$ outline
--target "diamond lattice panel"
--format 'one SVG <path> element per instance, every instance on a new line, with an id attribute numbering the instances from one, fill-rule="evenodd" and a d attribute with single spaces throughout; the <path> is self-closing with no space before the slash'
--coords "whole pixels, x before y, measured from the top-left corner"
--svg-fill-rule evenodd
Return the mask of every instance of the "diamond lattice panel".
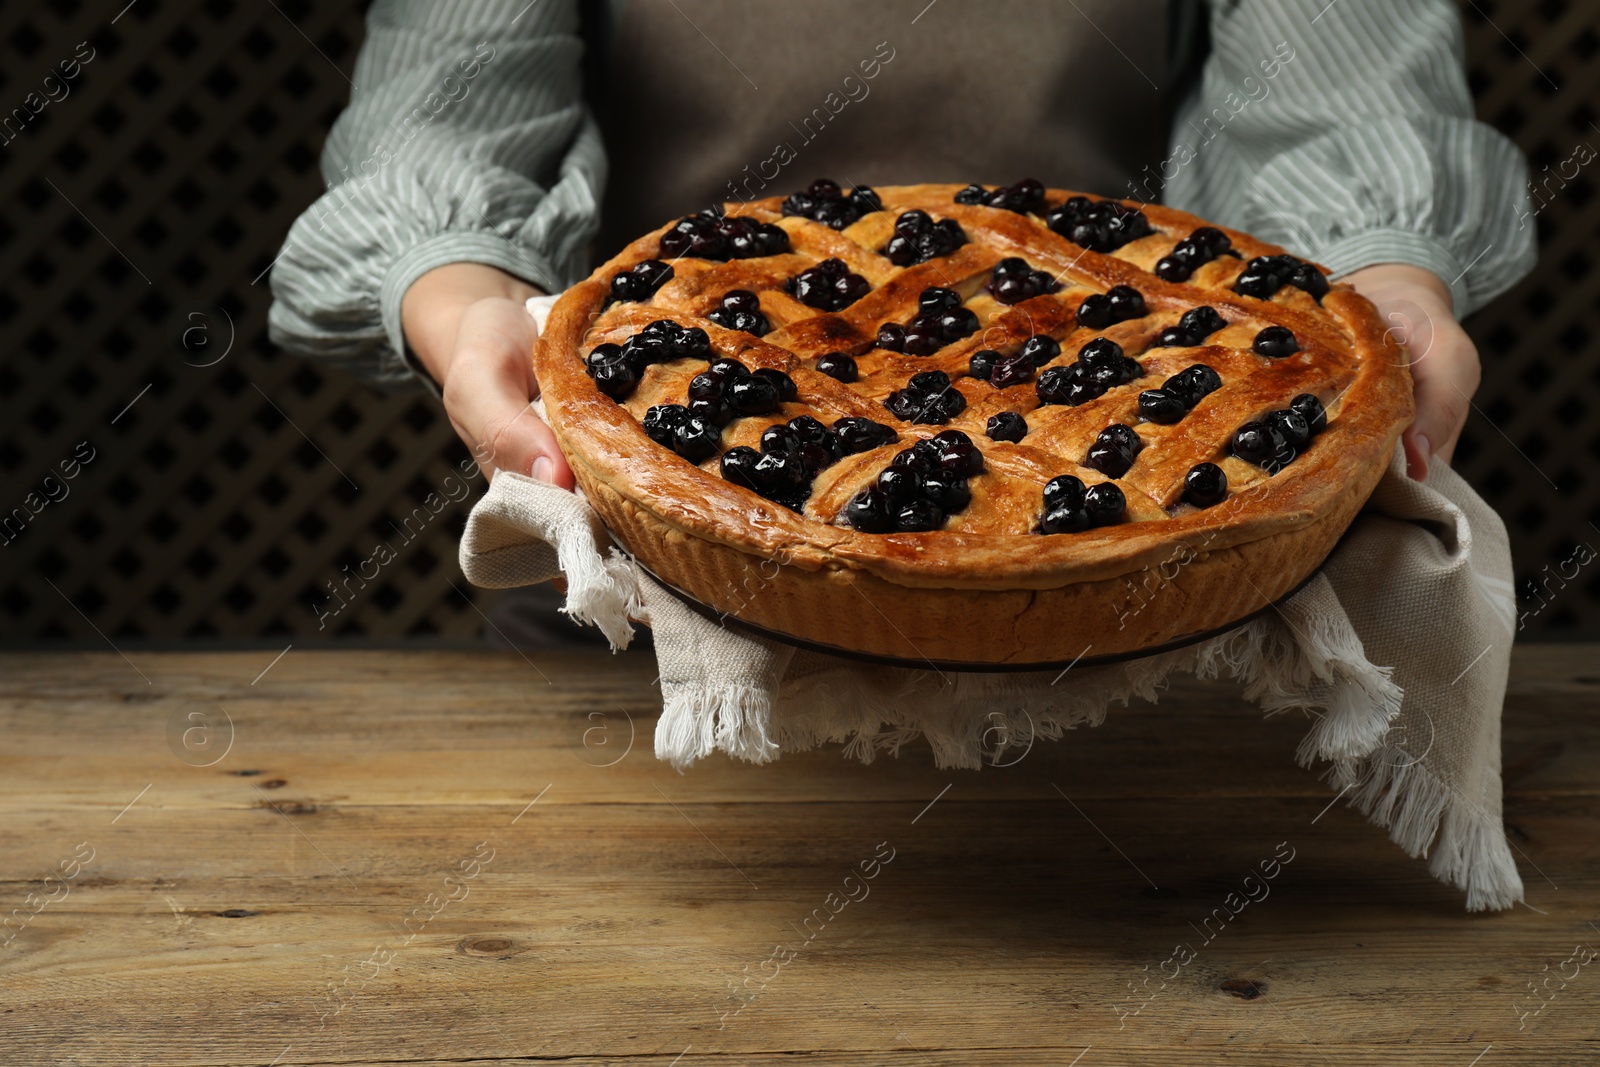
<path id="1" fill-rule="evenodd" d="M 99 5 L 65 1 L 0 7 L 0 100 L 9 115 L 66 63 L 78 63 L 65 95 L 0 131 L 0 321 L 10 342 L 0 372 L 0 506 L 13 520 L 0 537 L 0 641 L 213 637 L 235 639 L 476 634 L 482 623 L 453 562 L 465 503 L 415 511 L 465 457 L 432 399 L 384 395 L 272 349 L 265 341 L 266 271 L 291 220 L 322 190 L 316 155 L 350 88 L 346 77 L 363 34 L 362 4 L 153 0 Z M 1551 178 L 1537 222 L 1544 254 L 1537 272 L 1468 325 L 1484 352 L 1485 382 L 1458 464 L 1508 519 L 1521 577 L 1543 583 L 1523 600 L 1531 634 L 1600 633 L 1600 567 L 1563 580 L 1580 541 L 1600 546 L 1600 444 L 1590 412 L 1600 412 L 1595 254 L 1600 218 L 1591 164 L 1563 182 L 1579 142 L 1597 147 L 1600 3 L 1463 4 L 1478 112 L 1514 137 Z M 330 582 L 345 595 L 346 608 L 318 624 Z M 360 585 L 380 541 L 398 557 Z"/>

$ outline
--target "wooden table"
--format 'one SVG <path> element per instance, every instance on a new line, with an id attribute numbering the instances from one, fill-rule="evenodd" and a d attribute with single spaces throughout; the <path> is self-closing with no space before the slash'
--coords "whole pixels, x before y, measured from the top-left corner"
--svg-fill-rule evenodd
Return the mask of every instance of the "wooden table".
<path id="1" fill-rule="evenodd" d="M 1519 648 L 1505 720 L 1506 814 L 1531 907 L 1477 916 L 1371 826 L 1292 760 L 1305 720 L 1262 717 L 1228 688 L 1181 684 L 1159 705 L 1114 710 L 1105 726 L 1038 743 L 1014 766 L 939 772 L 923 742 L 868 766 L 842 759 L 838 746 L 759 767 L 713 758 L 681 775 L 653 757 L 654 661 L 649 655 L 344 652 L 0 655 L 0 912 L 15 908 L 0 960 L 0 1065 L 525 1063 L 946 1065 L 1423 1064 L 1465 1066 L 1600 1064 L 1600 961 L 1579 968 L 1574 946 L 1600 946 L 1600 650 L 1588 645 Z M 1224 924 L 1205 922 L 1251 872 L 1279 859 L 1268 893 Z"/>

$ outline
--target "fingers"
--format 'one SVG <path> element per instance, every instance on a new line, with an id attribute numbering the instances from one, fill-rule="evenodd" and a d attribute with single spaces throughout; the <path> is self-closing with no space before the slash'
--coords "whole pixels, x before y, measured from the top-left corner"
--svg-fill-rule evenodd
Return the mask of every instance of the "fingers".
<path id="1" fill-rule="evenodd" d="M 512 470 L 571 489 L 574 479 L 551 430 L 536 416 L 530 404 L 537 391 L 531 368 L 531 351 L 537 335 L 533 323 L 520 303 L 509 300 L 490 299 L 474 302 L 462 316 L 443 393 L 444 404 L 452 424 L 490 477 L 495 470 Z"/>
<path id="2" fill-rule="evenodd" d="M 1434 322 L 1430 344 L 1412 364 L 1416 417 L 1403 436 L 1410 476 L 1419 480 L 1425 478 L 1430 460 L 1436 457 L 1442 462 L 1450 461 L 1471 408 L 1471 399 L 1481 381 L 1481 369 L 1476 348 L 1454 319 Z"/>

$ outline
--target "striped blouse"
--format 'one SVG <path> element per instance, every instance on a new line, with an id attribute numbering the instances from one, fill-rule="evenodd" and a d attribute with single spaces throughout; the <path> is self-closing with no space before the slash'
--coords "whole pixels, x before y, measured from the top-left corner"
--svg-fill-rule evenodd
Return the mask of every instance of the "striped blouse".
<path id="1" fill-rule="evenodd" d="M 345 369 L 381 387 L 434 386 L 408 352 L 401 329 L 400 300 L 421 273 L 450 262 L 487 263 L 554 292 L 587 275 L 608 163 L 597 126 L 584 100 L 579 0 L 374 0 L 354 74 L 352 99 L 331 130 L 321 161 L 329 189 L 294 222 L 272 271 L 269 334 L 274 343 Z M 1189 57 L 1199 69 L 1176 109 L 1166 160 L 1148 166 L 1118 195 L 1170 204 L 1315 258 L 1339 275 L 1377 262 L 1423 266 L 1449 283 L 1458 317 L 1480 307 L 1531 270 L 1537 250 L 1528 214 L 1525 160 L 1509 139 L 1475 119 L 1463 69 L 1464 33 L 1450 0 L 1209 0 L 1209 35 L 1201 32 L 1198 4 L 1171 0 L 1175 70 Z"/>

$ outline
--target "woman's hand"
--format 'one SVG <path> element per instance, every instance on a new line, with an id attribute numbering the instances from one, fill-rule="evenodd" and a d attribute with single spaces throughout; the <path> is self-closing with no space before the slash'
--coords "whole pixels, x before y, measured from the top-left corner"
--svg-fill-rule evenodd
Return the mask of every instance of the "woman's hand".
<path id="1" fill-rule="evenodd" d="M 416 279 L 401 300 L 402 326 L 409 345 L 441 388 L 444 406 L 452 426 L 490 478 L 496 469 L 513 470 L 571 490 L 575 481 L 550 429 L 535 414 L 530 405 L 538 390 L 530 358 L 537 331 L 523 303 L 542 291 L 498 269 L 479 264 L 458 263 L 435 268 Z"/>
<path id="2" fill-rule="evenodd" d="M 1402 437 L 1410 476 L 1418 481 L 1425 477 L 1432 457 L 1449 464 L 1471 406 L 1470 400 L 1482 380 L 1477 349 L 1454 317 L 1450 289 L 1440 278 L 1423 268 L 1402 264 L 1379 264 L 1355 271 L 1343 278 L 1374 303 L 1394 338 L 1407 346 L 1415 390 L 1416 418 Z"/>

